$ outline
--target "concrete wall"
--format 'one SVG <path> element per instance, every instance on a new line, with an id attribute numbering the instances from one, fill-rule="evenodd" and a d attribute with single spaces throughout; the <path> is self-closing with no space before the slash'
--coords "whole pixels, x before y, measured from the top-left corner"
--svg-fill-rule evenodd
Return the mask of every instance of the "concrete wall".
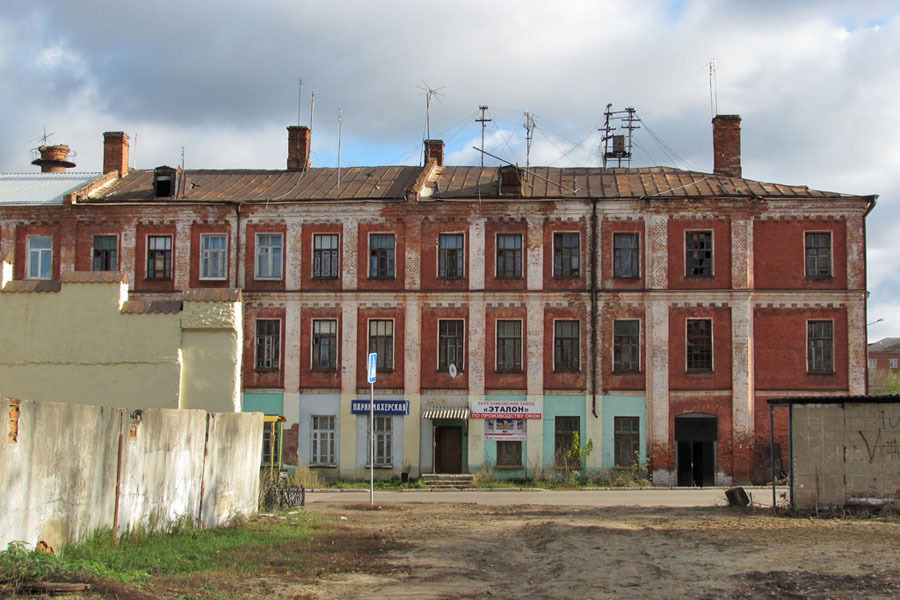
<path id="1" fill-rule="evenodd" d="M 34 400 L 129 408 L 196 408 L 215 412 L 240 411 L 242 328 L 240 295 L 224 289 L 202 297 L 207 299 L 195 301 L 187 294 L 183 303 L 173 302 L 164 313 L 147 302 L 129 302 L 127 282 L 121 275 L 111 273 L 65 272 L 56 291 L 36 291 L 34 282 L 6 282 L 0 295 L 0 394 Z"/>
<path id="2" fill-rule="evenodd" d="M 133 412 L 125 409 L 0 398 L 3 413 L 0 446 L 0 548 L 17 539 L 34 545 L 41 539 L 53 546 L 82 539 L 97 529 L 114 527 L 118 505 L 118 531 L 140 525 L 159 529 L 178 519 L 197 521 L 202 514 L 202 524 L 208 528 L 224 524 L 236 515 L 250 515 L 257 509 L 262 428 L 262 414 L 208 414 L 202 411 L 153 409 Z"/>
<path id="3" fill-rule="evenodd" d="M 900 500 L 900 403 L 848 403 L 829 404 L 795 404 L 789 409 L 793 411 L 792 437 L 793 449 L 794 505 L 799 508 L 813 508 L 819 506 L 836 506 L 858 503 L 876 503 Z"/>

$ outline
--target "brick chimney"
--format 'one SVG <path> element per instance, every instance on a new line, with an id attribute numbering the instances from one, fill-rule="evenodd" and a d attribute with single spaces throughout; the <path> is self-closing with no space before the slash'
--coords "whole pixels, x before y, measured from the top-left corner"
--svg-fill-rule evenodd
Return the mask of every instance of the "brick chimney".
<path id="1" fill-rule="evenodd" d="M 71 149 L 66 145 L 61 144 L 50 146 L 43 145 L 38 148 L 41 157 L 32 161 L 32 164 L 40 166 L 42 173 L 63 173 L 69 168 L 76 167 L 75 163 L 66 160 Z"/>
<path id="2" fill-rule="evenodd" d="M 439 167 L 444 165 L 444 142 L 441 140 L 425 140 L 425 158 L 427 163 L 429 159 L 434 159 Z"/>
<path id="3" fill-rule="evenodd" d="M 739 115 L 718 115 L 713 118 L 714 173 L 730 177 L 742 178 L 741 157 L 741 136 L 740 127 L 741 119 Z"/>
<path id="4" fill-rule="evenodd" d="M 309 128 L 305 126 L 287 126 L 288 134 L 288 146 L 287 171 L 303 171 L 310 167 L 310 148 L 311 132 Z"/>
<path id="5" fill-rule="evenodd" d="M 103 170 L 104 174 L 117 171 L 120 177 L 124 177 L 128 173 L 129 151 L 129 137 L 123 132 L 104 132 L 104 151 Z"/>

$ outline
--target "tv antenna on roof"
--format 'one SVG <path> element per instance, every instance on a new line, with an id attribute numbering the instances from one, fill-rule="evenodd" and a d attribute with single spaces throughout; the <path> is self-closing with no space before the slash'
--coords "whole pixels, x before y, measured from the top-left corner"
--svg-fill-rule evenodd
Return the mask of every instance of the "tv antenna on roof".
<path id="1" fill-rule="evenodd" d="M 423 94 L 419 95 L 426 95 L 426 109 L 425 132 L 425 139 L 430 139 L 430 109 L 432 97 L 437 97 L 445 95 L 439 92 L 444 88 L 432 88 L 423 80 L 423 86 L 417 86 L 419 90 L 423 90 Z"/>
<path id="2" fill-rule="evenodd" d="M 708 64 L 709 68 L 710 105 L 711 111 L 711 117 L 715 117 L 718 113 L 717 102 L 717 88 L 716 71 L 717 69 L 716 58 L 712 58 Z"/>
<path id="3" fill-rule="evenodd" d="M 641 127 L 635 123 L 640 123 L 641 119 L 636 117 L 636 111 L 632 106 L 620 111 L 613 111 L 609 102 L 606 107 L 604 126 L 601 130 L 603 134 L 601 140 L 603 144 L 602 165 L 606 168 L 608 159 L 617 160 L 617 166 L 621 167 L 624 160 L 626 168 L 631 166 L 633 131 Z M 622 121 L 621 128 L 627 131 L 627 135 L 623 134 L 613 134 L 616 129 L 612 121 Z M 612 150 L 608 149 L 610 140 L 612 140 Z"/>
<path id="4" fill-rule="evenodd" d="M 484 142 L 486 123 L 493 120 L 485 118 L 485 113 L 488 109 L 488 105 L 480 105 L 479 109 L 481 112 L 481 118 L 474 120 L 477 122 L 481 123 L 481 146 L 480 150 L 481 154 L 481 169 L 485 168 L 484 167 Z"/>
<path id="5" fill-rule="evenodd" d="M 55 134 L 53 132 L 49 133 L 46 132 L 46 127 L 43 127 L 43 135 L 29 141 L 32 143 L 40 141 L 42 146 L 47 146 L 48 138 Z"/>
<path id="6" fill-rule="evenodd" d="M 526 178 L 530 164 L 530 154 L 533 140 L 534 130 L 536 126 L 534 115 L 527 111 L 524 112 L 525 120 L 524 128 L 526 129 L 526 164 L 525 168 Z"/>

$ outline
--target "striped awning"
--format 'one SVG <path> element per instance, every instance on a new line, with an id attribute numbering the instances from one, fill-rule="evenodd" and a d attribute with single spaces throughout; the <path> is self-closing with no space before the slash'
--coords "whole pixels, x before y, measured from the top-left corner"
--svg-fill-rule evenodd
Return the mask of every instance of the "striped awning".
<path id="1" fill-rule="evenodd" d="M 470 412 L 468 407 L 431 407 L 423 409 L 423 417 L 426 419 L 436 420 L 437 419 L 460 419 L 464 420 L 468 419 Z"/>

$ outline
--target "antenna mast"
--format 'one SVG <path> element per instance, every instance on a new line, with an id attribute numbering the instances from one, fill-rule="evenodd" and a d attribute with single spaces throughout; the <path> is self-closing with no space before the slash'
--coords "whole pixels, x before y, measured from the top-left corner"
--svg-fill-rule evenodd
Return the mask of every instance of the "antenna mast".
<path id="1" fill-rule="evenodd" d="M 488 109 L 488 105 L 482 105 L 478 107 L 481 112 L 481 118 L 474 121 L 480 122 L 482 131 L 481 132 L 481 168 L 484 169 L 484 143 L 486 123 L 492 121 L 492 119 L 485 119 L 485 113 Z"/>
<path id="2" fill-rule="evenodd" d="M 338 119 L 339 123 L 338 153 L 337 158 L 337 187 L 340 188 L 341 176 L 341 151 L 342 129 L 342 107 L 339 111 Z"/>
<path id="3" fill-rule="evenodd" d="M 314 109 L 315 101 L 315 88 L 312 88 L 311 93 L 310 115 L 309 128 L 312 131 Z"/>
<path id="4" fill-rule="evenodd" d="M 604 126 L 601 130 L 603 134 L 601 140 L 603 144 L 602 163 L 606 169 L 608 159 L 616 160 L 618 168 L 622 166 L 624 161 L 628 169 L 631 165 L 633 138 L 633 131 L 640 128 L 640 118 L 636 118 L 636 111 L 632 106 L 620 111 L 612 111 L 612 104 L 608 102 L 604 116 Z M 617 128 L 611 123 L 615 120 L 624 122 L 621 128 L 627 131 L 627 135 L 613 133 Z M 609 143 L 612 139 L 612 151 L 609 150 Z"/>
<path id="5" fill-rule="evenodd" d="M 717 91 L 716 68 L 716 59 L 712 58 L 709 63 L 709 76 L 710 98 L 711 117 L 715 117 L 718 113 L 717 102 Z"/>
<path id="6" fill-rule="evenodd" d="M 302 79 L 298 77 L 298 114 L 297 125 L 300 126 L 301 116 L 302 91 Z"/>
<path id="7" fill-rule="evenodd" d="M 525 177 L 527 178 L 528 171 L 530 164 L 530 155 L 533 139 L 534 130 L 536 125 L 534 117 L 531 113 L 526 111 L 524 114 L 526 120 L 524 127 L 526 130 L 526 156 Z"/>
<path id="8" fill-rule="evenodd" d="M 430 128 L 430 107 L 432 98 L 442 95 L 439 90 L 444 88 L 435 89 L 430 87 L 427 83 L 423 81 L 424 87 L 417 88 L 423 90 L 426 97 L 426 114 L 423 141 L 431 139 Z M 425 160 L 427 160 L 426 151 L 423 144 L 423 165 Z"/>

